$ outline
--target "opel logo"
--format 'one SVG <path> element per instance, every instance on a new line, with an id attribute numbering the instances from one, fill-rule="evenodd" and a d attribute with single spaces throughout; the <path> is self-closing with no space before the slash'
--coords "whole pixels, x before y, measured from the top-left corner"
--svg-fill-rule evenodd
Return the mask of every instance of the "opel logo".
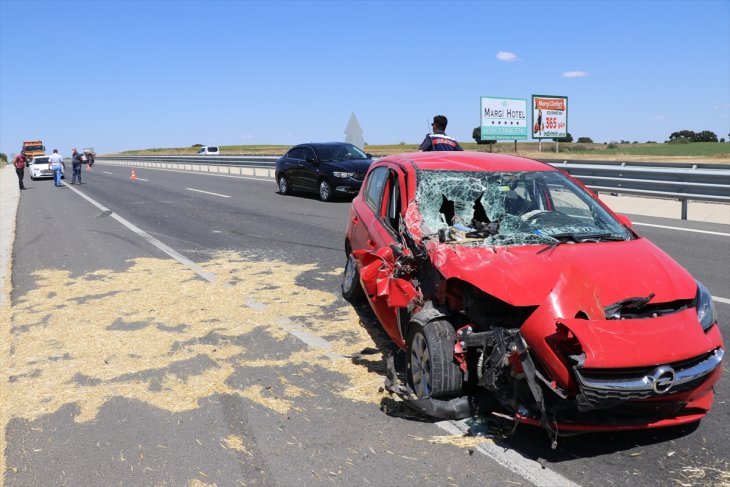
<path id="1" fill-rule="evenodd" d="M 675 380 L 675 373 L 671 366 L 660 366 L 647 378 L 650 380 L 653 391 L 658 394 L 663 394 L 669 391 Z"/>

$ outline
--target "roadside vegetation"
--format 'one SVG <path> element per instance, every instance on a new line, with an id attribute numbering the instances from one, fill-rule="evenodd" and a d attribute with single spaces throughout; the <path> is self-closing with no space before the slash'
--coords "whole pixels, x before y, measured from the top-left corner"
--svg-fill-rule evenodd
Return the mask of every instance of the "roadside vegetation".
<path id="1" fill-rule="evenodd" d="M 624 141 L 607 143 L 591 143 L 543 142 L 540 152 L 538 142 L 518 142 L 516 155 L 539 159 L 552 159 L 623 160 L 668 162 L 697 161 L 723 163 L 730 163 L 730 142 L 640 143 Z M 256 155 L 279 156 L 289 149 L 290 145 L 237 145 L 235 146 L 219 146 L 222 155 Z M 465 141 L 460 142 L 464 149 L 469 151 L 490 152 L 515 155 L 515 142 L 504 142 L 493 144 L 480 144 Z M 122 152 L 116 155 L 196 155 L 199 145 L 176 148 L 157 148 Z M 365 145 L 365 151 L 375 156 L 418 151 L 419 144 L 400 143 L 389 145 Z"/>

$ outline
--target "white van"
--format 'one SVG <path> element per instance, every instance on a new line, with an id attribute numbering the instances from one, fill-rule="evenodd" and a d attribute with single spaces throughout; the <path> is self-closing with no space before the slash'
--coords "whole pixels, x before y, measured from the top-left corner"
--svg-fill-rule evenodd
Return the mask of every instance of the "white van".
<path id="1" fill-rule="evenodd" d="M 204 146 L 199 149 L 198 154 L 199 155 L 220 155 L 219 148 L 216 146 Z"/>

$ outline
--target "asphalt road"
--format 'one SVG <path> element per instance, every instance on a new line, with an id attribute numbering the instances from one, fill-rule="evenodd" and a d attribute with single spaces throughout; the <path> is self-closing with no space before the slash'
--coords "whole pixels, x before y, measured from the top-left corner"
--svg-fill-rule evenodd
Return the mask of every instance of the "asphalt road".
<path id="1" fill-rule="evenodd" d="M 719 383 L 714 411 L 695 428 L 563 438 L 554 452 L 541 429 L 521 427 L 509 439 L 459 438 L 452 423 L 434 423 L 413 415 L 379 390 L 383 380 L 383 354 L 369 352 L 390 347 L 368 309 L 354 309 L 338 296 L 348 202 L 322 203 L 312 197 L 280 197 L 272 180 L 138 169 L 132 181 L 129 168 L 97 165 L 81 185 L 54 188 L 51 181 L 30 182 L 21 194 L 12 264 L 11 327 L 7 336 L 10 360 L 4 370 L 9 386 L 5 407 L 5 483 L 9 486 L 44 485 L 367 485 L 638 485 L 729 485 L 730 473 L 727 425 L 730 413 L 727 373 Z M 726 343 L 730 318 L 730 227 L 633 216 L 638 231 L 667 251 L 713 292 Z M 723 234 L 682 231 L 681 227 Z"/>

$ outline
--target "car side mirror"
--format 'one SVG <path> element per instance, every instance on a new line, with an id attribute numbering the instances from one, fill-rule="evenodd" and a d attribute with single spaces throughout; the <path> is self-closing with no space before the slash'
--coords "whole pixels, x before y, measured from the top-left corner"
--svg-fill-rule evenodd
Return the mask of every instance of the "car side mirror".
<path id="1" fill-rule="evenodd" d="M 373 156 L 371 155 L 373 154 L 367 153 L 366 152 L 366 157 L 370 159 L 372 159 Z"/>
<path id="2" fill-rule="evenodd" d="M 618 219 L 621 223 L 629 228 L 632 228 L 633 224 L 631 220 L 627 215 L 621 214 L 617 214 Z"/>
<path id="3" fill-rule="evenodd" d="M 309 163 L 317 164 L 317 162 L 316 158 L 312 157 L 307 157 L 306 160 L 306 162 L 311 162 Z"/>

